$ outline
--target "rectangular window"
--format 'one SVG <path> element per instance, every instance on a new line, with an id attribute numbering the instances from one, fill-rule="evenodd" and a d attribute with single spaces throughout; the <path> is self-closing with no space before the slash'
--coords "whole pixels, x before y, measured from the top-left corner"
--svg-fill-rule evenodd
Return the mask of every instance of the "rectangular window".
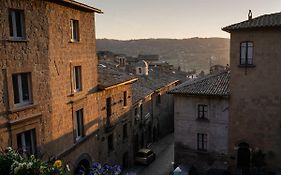
<path id="1" fill-rule="evenodd" d="M 106 110 L 107 120 L 106 120 L 108 127 L 110 124 L 111 110 L 111 97 L 108 97 L 106 100 Z"/>
<path id="2" fill-rule="evenodd" d="M 73 72 L 74 76 L 74 92 L 77 92 L 82 90 L 82 79 L 81 70 L 81 66 L 74 66 Z"/>
<path id="3" fill-rule="evenodd" d="M 108 137 L 108 152 L 112 152 L 114 149 L 113 138 L 113 134 L 110 134 Z"/>
<path id="4" fill-rule="evenodd" d="M 246 42 L 242 42 L 240 45 L 240 65 L 252 65 L 253 63 L 253 42 L 248 42 L 248 41 Z"/>
<path id="5" fill-rule="evenodd" d="M 127 106 L 127 91 L 124 91 L 123 94 L 123 106 Z"/>
<path id="6" fill-rule="evenodd" d="M 71 41 L 78 42 L 79 40 L 79 21 L 77 20 L 72 19 L 71 22 Z"/>
<path id="7" fill-rule="evenodd" d="M 207 151 L 207 134 L 199 133 L 197 133 L 197 150 L 202 151 Z"/>
<path id="8" fill-rule="evenodd" d="M 77 110 L 75 113 L 76 127 L 76 141 L 80 139 L 84 136 L 84 127 L 83 122 L 84 124 L 83 117 L 83 109 L 79 109 L 81 110 Z"/>
<path id="9" fill-rule="evenodd" d="M 9 21 L 10 37 L 11 37 L 15 39 L 23 39 L 24 37 L 24 18 L 23 11 L 21 10 L 16 10 L 13 9 L 9 10 Z"/>
<path id="10" fill-rule="evenodd" d="M 138 112 L 138 108 L 135 108 L 134 113 L 135 116 L 137 116 Z"/>
<path id="11" fill-rule="evenodd" d="M 25 153 L 29 155 L 31 154 L 35 154 L 36 152 L 36 136 L 35 129 L 31 129 L 33 130 L 30 130 L 17 134 L 17 143 L 18 149 L 23 151 L 23 153 Z"/>
<path id="12" fill-rule="evenodd" d="M 124 124 L 123 127 L 123 140 L 126 140 L 128 137 L 127 128 L 127 124 Z"/>
<path id="13" fill-rule="evenodd" d="M 199 104 L 198 107 L 198 119 L 206 119 L 207 117 L 207 111 L 208 113 L 207 109 L 207 105 L 205 105 Z"/>
<path id="14" fill-rule="evenodd" d="M 31 74 L 29 73 L 20 73 L 18 74 L 13 74 L 12 77 L 13 86 L 14 98 L 14 103 L 16 106 L 20 106 L 30 104 L 32 103 L 31 94 Z"/>

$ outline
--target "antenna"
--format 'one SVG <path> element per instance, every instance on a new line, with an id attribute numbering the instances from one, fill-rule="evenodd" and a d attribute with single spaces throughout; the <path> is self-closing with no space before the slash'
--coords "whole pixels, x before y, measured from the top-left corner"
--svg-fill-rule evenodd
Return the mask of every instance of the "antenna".
<path id="1" fill-rule="evenodd" d="M 250 9 L 248 15 L 248 20 L 251 20 L 252 18 L 252 11 Z"/>

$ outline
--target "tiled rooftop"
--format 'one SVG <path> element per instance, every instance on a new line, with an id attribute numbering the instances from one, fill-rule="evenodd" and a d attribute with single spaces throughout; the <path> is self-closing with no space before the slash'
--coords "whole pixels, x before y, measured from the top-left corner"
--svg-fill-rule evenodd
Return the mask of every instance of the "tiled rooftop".
<path id="1" fill-rule="evenodd" d="M 142 79 L 140 77 L 135 83 L 134 82 L 132 87 L 133 93 L 132 97 L 133 103 L 134 103 L 142 99 L 147 96 L 152 94 L 154 92 L 153 90 L 149 88 L 144 86 L 144 83 Z"/>
<path id="2" fill-rule="evenodd" d="M 174 89 L 169 92 L 169 93 L 174 94 L 194 95 L 203 96 L 228 96 L 229 94 L 229 87 L 230 71 L 225 71 L 215 74 L 208 75 L 204 77 L 192 80 L 193 81 L 187 81 L 183 83 Z"/>
<path id="3" fill-rule="evenodd" d="M 171 73 L 163 71 L 158 68 L 149 68 L 149 74 L 147 77 L 143 76 L 138 76 L 138 78 L 137 82 L 133 84 L 133 103 L 134 103 L 140 100 L 146 96 L 149 95 L 155 91 L 172 83 L 181 79 L 175 75 L 171 72 Z"/>
<path id="4" fill-rule="evenodd" d="M 229 32 L 233 31 L 234 30 L 238 30 L 254 28 L 258 28 L 273 27 L 281 27 L 281 12 L 277 13 L 263 15 L 249 20 L 248 20 L 238 23 L 222 28 L 222 30 Z"/>
<path id="5" fill-rule="evenodd" d="M 126 72 L 124 72 L 113 65 L 104 62 L 100 62 L 98 66 L 98 80 L 99 88 L 101 89 L 116 85 L 122 83 L 130 81 L 133 81 L 137 78 L 133 75 L 131 75 Z"/>

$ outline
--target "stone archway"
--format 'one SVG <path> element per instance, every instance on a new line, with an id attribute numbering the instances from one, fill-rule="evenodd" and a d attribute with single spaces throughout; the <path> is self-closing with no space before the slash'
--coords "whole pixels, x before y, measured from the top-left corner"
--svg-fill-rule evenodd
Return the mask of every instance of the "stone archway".
<path id="1" fill-rule="evenodd" d="M 249 148 L 249 144 L 245 142 L 240 142 L 242 143 L 238 144 L 237 159 L 237 168 L 244 170 L 249 169 L 250 165 L 250 161 L 251 153 Z"/>
<path id="2" fill-rule="evenodd" d="M 83 153 L 85 154 L 80 155 L 76 162 L 75 171 L 74 170 L 74 175 L 78 174 L 80 170 L 84 171 L 87 175 L 91 165 L 92 160 L 91 162 L 91 158 L 87 153 Z"/>

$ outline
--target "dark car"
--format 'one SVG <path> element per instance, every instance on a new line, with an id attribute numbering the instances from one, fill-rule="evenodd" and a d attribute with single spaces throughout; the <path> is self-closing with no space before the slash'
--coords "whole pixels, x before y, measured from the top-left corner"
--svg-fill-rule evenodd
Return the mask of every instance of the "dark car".
<path id="1" fill-rule="evenodd" d="M 138 165 L 139 164 L 147 165 L 154 161 L 156 156 L 154 152 L 150 149 L 141 149 L 137 152 L 136 156 L 135 161 Z"/>

